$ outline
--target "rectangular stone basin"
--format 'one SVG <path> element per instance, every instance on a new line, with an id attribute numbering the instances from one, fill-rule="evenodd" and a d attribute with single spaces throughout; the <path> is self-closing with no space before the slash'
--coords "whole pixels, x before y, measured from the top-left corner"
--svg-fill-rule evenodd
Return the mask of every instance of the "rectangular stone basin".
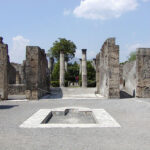
<path id="1" fill-rule="evenodd" d="M 65 109 L 65 111 L 51 111 L 48 115 L 42 122 L 42 124 L 96 124 L 96 122 L 93 116 L 93 115 L 92 111 L 80 111 L 76 109 Z"/>

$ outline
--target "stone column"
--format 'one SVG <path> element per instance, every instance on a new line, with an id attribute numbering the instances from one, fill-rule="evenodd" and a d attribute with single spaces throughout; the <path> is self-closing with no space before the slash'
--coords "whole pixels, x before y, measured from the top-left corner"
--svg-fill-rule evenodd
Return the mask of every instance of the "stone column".
<path id="1" fill-rule="evenodd" d="M 82 49 L 82 87 L 85 88 L 87 87 L 87 63 L 86 52 L 87 50 L 86 49 Z"/>
<path id="2" fill-rule="evenodd" d="M 82 59 L 80 59 L 80 69 L 79 74 L 82 74 Z"/>
<path id="3" fill-rule="evenodd" d="M 92 64 L 95 70 L 96 70 L 96 59 L 94 57 Z"/>
<path id="4" fill-rule="evenodd" d="M 68 69 L 68 63 L 69 62 L 65 61 L 65 70 L 67 73 Z"/>
<path id="5" fill-rule="evenodd" d="M 64 87 L 65 85 L 65 64 L 64 55 L 64 51 L 60 51 L 60 87 Z"/>
<path id="6" fill-rule="evenodd" d="M 0 37 L 0 96 L 1 94 L 0 99 L 4 100 L 8 99 L 8 71 L 7 73 L 8 69 L 8 60 L 9 62 L 8 57 L 8 45 L 3 43 L 3 39 L 4 38 Z"/>

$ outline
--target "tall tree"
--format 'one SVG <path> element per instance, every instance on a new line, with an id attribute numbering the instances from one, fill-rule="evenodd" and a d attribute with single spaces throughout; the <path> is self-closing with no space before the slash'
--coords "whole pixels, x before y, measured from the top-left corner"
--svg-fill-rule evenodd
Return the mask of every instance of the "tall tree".
<path id="1" fill-rule="evenodd" d="M 71 41 L 69 40 L 64 39 L 66 38 L 59 38 L 59 40 L 56 40 L 53 44 L 53 45 L 48 52 L 50 55 L 51 55 L 58 61 L 60 57 L 60 51 L 63 50 L 65 55 L 65 61 L 68 61 L 72 59 L 75 55 L 76 49 L 77 48 L 75 44 Z"/>

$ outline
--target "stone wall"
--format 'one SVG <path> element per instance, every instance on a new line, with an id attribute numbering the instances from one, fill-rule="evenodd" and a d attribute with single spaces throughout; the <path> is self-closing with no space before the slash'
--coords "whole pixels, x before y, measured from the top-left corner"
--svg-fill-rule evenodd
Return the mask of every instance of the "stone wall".
<path id="1" fill-rule="evenodd" d="M 11 67 L 12 65 L 15 69 L 17 73 L 20 73 L 18 74 L 17 74 L 19 79 L 19 84 L 24 84 L 25 82 L 25 70 L 24 69 L 25 65 L 25 61 L 23 61 L 23 64 L 13 63 L 11 63 Z"/>
<path id="2" fill-rule="evenodd" d="M 136 68 L 137 80 L 136 93 L 136 97 L 143 98 L 150 98 L 150 48 L 140 48 L 137 50 L 136 63 Z"/>
<path id="3" fill-rule="evenodd" d="M 99 75 L 100 67 L 100 54 L 99 52 L 96 56 L 96 89 L 97 89 L 96 93 L 99 94 L 100 92 L 100 88 L 99 90 L 100 86 L 99 80 L 100 78 L 100 73 Z"/>
<path id="4" fill-rule="evenodd" d="M 36 46 L 27 46 L 26 49 L 26 68 L 25 66 L 26 74 L 26 95 L 27 99 L 38 99 L 49 91 L 49 86 L 50 82 L 49 79 L 49 75 L 48 64 L 46 56 L 45 51 Z"/>
<path id="5" fill-rule="evenodd" d="M 8 98 L 8 71 L 7 73 L 8 69 L 8 62 L 9 60 L 8 57 L 9 59 L 8 54 L 8 45 L 3 43 L 3 39 L 4 38 L 0 37 L 0 99 L 5 100 Z"/>
<path id="6" fill-rule="evenodd" d="M 135 96 L 136 86 L 136 61 L 132 61 L 130 62 L 126 62 L 126 63 L 122 65 L 122 75 L 120 76 L 120 80 L 122 80 L 122 84 L 121 82 L 120 86 L 121 84 L 120 88 L 123 92 L 124 91 L 130 95 L 134 97 Z"/>
<path id="7" fill-rule="evenodd" d="M 119 69 L 119 46 L 115 44 L 115 38 L 109 38 L 111 39 L 107 39 L 103 45 L 100 54 L 100 60 L 99 77 L 99 93 L 108 98 L 120 98 L 120 86 Z"/>
<path id="8" fill-rule="evenodd" d="M 9 95 L 25 95 L 26 87 L 26 85 L 24 84 L 18 84 L 20 85 L 14 84 L 9 84 L 8 87 L 8 91 Z"/>
<path id="9" fill-rule="evenodd" d="M 16 69 L 10 64 L 12 63 L 8 63 L 8 83 L 11 84 L 16 84 Z"/>

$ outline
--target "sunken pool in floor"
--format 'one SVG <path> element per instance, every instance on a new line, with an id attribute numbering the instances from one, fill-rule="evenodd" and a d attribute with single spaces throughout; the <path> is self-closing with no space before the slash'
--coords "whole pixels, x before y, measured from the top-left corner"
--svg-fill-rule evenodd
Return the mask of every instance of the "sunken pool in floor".
<path id="1" fill-rule="evenodd" d="M 42 121 L 42 124 L 96 124 L 96 122 L 93 115 L 92 111 L 81 111 L 74 109 L 67 109 L 64 111 L 54 111 L 50 112 L 46 118 Z"/>

